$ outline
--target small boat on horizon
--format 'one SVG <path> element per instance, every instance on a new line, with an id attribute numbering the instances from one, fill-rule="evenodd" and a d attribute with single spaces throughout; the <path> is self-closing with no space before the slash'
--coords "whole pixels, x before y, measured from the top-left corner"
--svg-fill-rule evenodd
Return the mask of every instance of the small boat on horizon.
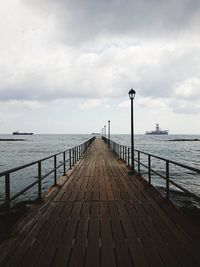
<path id="1" fill-rule="evenodd" d="M 11 134 L 16 135 L 33 135 L 33 133 L 31 132 L 22 132 L 16 131 Z"/>
<path id="2" fill-rule="evenodd" d="M 100 133 L 98 132 L 95 132 L 91 133 L 91 135 L 100 135 Z"/>
<path id="3" fill-rule="evenodd" d="M 167 130 L 161 130 L 158 123 L 157 122 L 155 130 L 151 131 L 148 131 L 144 134 L 149 135 L 168 135 L 169 131 Z"/>

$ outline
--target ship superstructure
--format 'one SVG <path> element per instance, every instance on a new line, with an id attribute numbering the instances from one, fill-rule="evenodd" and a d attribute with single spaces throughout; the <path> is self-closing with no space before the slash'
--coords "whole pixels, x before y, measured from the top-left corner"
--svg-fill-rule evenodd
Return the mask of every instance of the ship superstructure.
<path id="1" fill-rule="evenodd" d="M 157 122 L 155 130 L 151 131 L 148 131 L 144 134 L 151 135 L 168 135 L 169 131 L 167 130 L 161 130 L 158 123 Z"/>

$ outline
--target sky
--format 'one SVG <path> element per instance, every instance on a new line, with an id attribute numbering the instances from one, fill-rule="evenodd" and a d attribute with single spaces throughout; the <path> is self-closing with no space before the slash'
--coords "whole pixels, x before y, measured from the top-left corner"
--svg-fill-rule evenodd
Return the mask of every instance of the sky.
<path id="1" fill-rule="evenodd" d="M 167 129 L 172 134 L 200 134 L 200 8 L 200 0 L 98 0 L 0 0 L 0 134 L 16 131 L 31 131 L 38 134 L 46 133 L 59 134 L 100 132 L 110 119 L 111 123 L 111 133 L 117 133 L 126 134 L 130 133 L 130 103 L 128 92 L 132 88 L 137 92 L 134 101 L 134 125 L 135 133 L 142 134 L 155 128 L 155 124 L 159 122 L 161 129 Z"/>

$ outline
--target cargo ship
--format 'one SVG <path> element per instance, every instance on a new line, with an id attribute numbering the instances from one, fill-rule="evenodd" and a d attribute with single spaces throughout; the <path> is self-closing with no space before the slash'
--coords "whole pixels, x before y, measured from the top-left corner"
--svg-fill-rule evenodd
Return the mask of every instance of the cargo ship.
<path id="1" fill-rule="evenodd" d="M 161 130 L 158 123 L 157 125 L 156 123 L 156 127 L 155 130 L 151 131 L 148 131 L 144 134 L 149 135 L 168 135 L 169 131 L 167 130 Z"/>
<path id="2" fill-rule="evenodd" d="M 91 135 L 100 135 L 100 133 L 98 132 L 95 132 L 91 133 Z"/>
<path id="3" fill-rule="evenodd" d="M 33 133 L 31 132 L 20 132 L 16 131 L 11 134 L 16 135 L 33 135 Z"/>

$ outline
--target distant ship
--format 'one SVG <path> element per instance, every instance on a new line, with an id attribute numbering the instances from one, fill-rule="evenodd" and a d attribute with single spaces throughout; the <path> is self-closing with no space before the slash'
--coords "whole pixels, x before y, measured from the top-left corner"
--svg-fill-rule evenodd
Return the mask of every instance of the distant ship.
<path id="1" fill-rule="evenodd" d="M 148 131 L 144 134 L 149 135 L 168 135 L 169 131 L 167 130 L 160 130 L 159 125 L 160 124 L 156 124 L 156 127 L 154 131 Z"/>
<path id="2" fill-rule="evenodd" d="M 94 131 L 93 133 L 90 134 L 93 135 L 100 135 L 100 133 L 98 132 L 95 133 Z"/>
<path id="3" fill-rule="evenodd" d="M 16 135 L 33 135 L 33 133 L 31 132 L 20 132 L 16 131 L 11 134 Z"/>

